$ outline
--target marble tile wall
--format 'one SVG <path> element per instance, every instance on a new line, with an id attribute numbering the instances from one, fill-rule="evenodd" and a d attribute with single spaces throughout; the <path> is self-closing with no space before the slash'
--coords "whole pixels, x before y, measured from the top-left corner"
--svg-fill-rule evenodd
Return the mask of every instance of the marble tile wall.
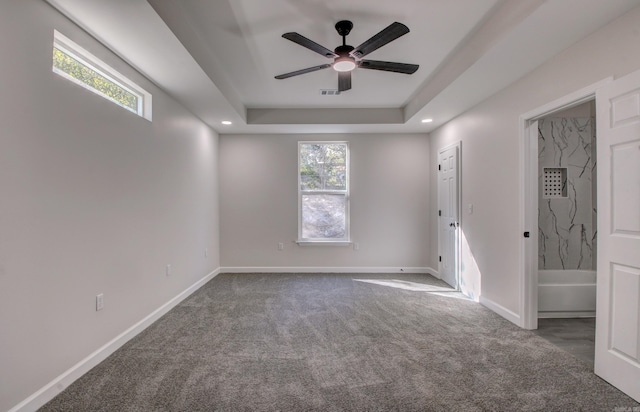
<path id="1" fill-rule="evenodd" d="M 595 176 L 595 134 L 594 119 L 587 117 L 572 117 L 570 118 L 546 118 L 539 121 L 539 139 L 538 143 L 539 157 L 539 269 L 572 269 L 595 270 L 596 195 L 594 190 Z M 566 168 L 566 197 L 545 198 L 543 194 L 543 180 L 544 168 Z"/>

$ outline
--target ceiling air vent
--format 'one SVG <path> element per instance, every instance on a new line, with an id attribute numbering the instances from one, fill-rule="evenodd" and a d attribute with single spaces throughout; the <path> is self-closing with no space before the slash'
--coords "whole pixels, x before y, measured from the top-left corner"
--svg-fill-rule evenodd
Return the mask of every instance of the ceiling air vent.
<path id="1" fill-rule="evenodd" d="M 326 96 L 331 96 L 340 95 L 340 91 L 339 91 L 336 89 L 321 89 L 320 92 L 321 95 Z"/>

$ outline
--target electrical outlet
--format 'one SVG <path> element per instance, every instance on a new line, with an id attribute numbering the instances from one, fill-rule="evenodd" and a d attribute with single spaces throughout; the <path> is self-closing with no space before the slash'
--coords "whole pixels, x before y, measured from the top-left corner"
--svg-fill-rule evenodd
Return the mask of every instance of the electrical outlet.
<path id="1" fill-rule="evenodd" d="M 167 264 L 166 267 L 166 276 L 170 276 L 172 273 L 172 266 L 171 264 Z"/>
<path id="2" fill-rule="evenodd" d="M 101 294 L 96 295 L 96 311 L 99 311 L 103 309 L 104 307 L 104 294 L 101 293 Z"/>
<path id="3" fill-rule="evenodd" d="M 284 249 L 284 244 L 281 242 L 279 242 L 277 247 L 278 249 L 278 251 L 283 251 Z"/>

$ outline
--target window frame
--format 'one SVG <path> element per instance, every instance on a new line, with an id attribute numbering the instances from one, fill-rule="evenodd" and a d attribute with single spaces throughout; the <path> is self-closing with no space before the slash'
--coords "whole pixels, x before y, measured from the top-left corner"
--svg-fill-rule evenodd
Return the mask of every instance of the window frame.
<path id="1" fill-rule="evenodd" d="M 148 120 L 152 122 L 152 95 L 130 79 L 123 75 L 76 43 L 58 31 L 54 29 L 53 52 L 56 49 L 75 60 L 127 92 L 137 96 L 137 106 L 136 110 L 124 105 L 101 91 L 87 84 L 58 68 L 52 62 L 52 71 L 58 75 L 98 95 L 124 109 Z"/>
<path id="2" fill-rule="evenodd" d="M 297 161 L 298 203 L 298 238 L 297 243 L 300 245 L 328 245 L 345 246 L 351 244 L 350 235 L 350 149 L 348 141 L 298 141 Z M 305 190 L 302 188 L 301 167 L 301 149 L 303 145 L 330 145 L 332 144 L 339 144 L 345 146 L 345 166 L 346 170 L 345 177 L 345 190 Z M 306 238 L 302 237 L 303 227 L 302 199 L 304 194 L 344 194 L 345 198 L 345 236 L 341 238 Z"/>

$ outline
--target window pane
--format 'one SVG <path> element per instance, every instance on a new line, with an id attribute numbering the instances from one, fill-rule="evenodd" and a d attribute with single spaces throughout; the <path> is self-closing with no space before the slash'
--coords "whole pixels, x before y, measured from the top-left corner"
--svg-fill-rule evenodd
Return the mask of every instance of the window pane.
<path id="1" fill-rule="evenodd" d="M 99 92 L 110 100 L 135 113 L 138 113 L 138 96 L 128 91 L 117 84 L 98 73 L 94 70 L 65 53 L 59 49 L 54 47 L 53 52 L 53 67 L 58 70 L 77 80 L 88 87 Z"/>
<path id="2" fill-rule="evenodd" d="M 340 194 L 302 194 L 302 237 L 306 239 L 343 239 L 346 235 L 346 195 Z"/>
<path id="3" fill-rule="evenodd" d="M 330 164 L 326 164 L 323 171 L 322 176 L 322 180 L 325 190 L 346 190 L 346 167 L 344 164 L 340 165 Z"/>
<path id="4" fill-rule="evenodd" d="M 317 144 L 304 144 L 300 146 L 300 172 L 301 190 L 322 190 L 321 171 L 317 162 L 318 158 L 322 158 L 322 146 Z"/>
<path id="5" fill-rule="evenodd" d="M 341 143 L 339 144 L 327 144 L 320 143 L 316 144 L 300 144 L 300 178 L 302 190 L 346 190 L 346 145 Z"/>
<path id="6" fill-rule="evenodd" d="M 322 184 L 321 169 L 315 164 L 301 164 L 300 171 L 300 182 L 302 190 L 321 190 L 323 185 Z"/>

